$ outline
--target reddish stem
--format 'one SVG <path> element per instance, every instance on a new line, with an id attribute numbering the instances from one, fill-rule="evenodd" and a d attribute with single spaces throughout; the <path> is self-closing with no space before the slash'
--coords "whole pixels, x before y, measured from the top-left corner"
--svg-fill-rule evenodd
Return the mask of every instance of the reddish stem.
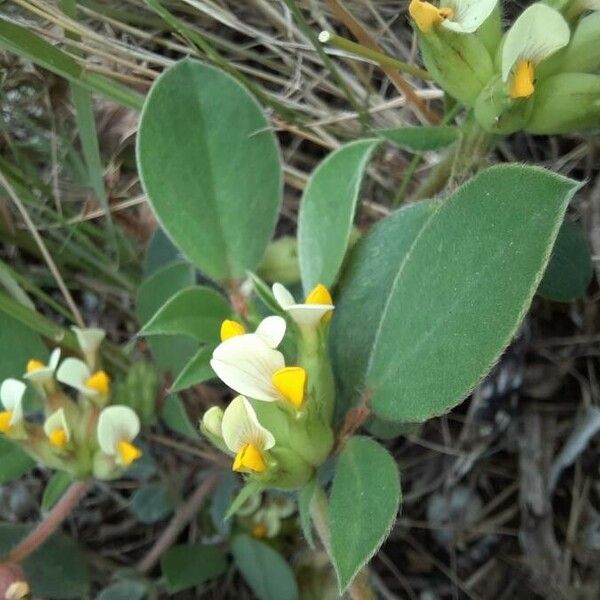
<path id="1" fill-rule="evenodd" d="M 62 497 L 48 514 L 45 519 L 16 546 L 12 550 L 8 556 L 8 561 L 19 563 L 29 556 L 43 544 L 58 528 L 69 515 L 82 498 L 85 496 L 91 485 L 91 481 L 80 481 L 72 484 Z"/>

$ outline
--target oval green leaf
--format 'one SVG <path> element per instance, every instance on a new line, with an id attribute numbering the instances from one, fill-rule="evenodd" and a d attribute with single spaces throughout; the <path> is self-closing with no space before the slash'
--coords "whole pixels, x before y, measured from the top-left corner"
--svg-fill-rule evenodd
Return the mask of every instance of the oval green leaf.
<path id="1" fill-rule="evenodd" d="M 191 359 L 177 376 L 171 388 L 170 392 L 176 392 L 181 391 L 209 380 L 215 378 L 215 374 L 210 365 L 210 361 L 215 347 L 214 345 L 208 345 L 200 348 L 196 354 Z"/>
<path id="2" fill-rule="evenodd" d="M 301 272 L 303 285 L 306 292 L 310 291 L 318 282 L 330 287 L 335 281 L 345 255 L 355 214 L 359 194 L 365 170 L 374 151 L 381 142 L 375 139 L 367 139 L 349 143 L 332 152 L 317 168 L 311 177 L 304 192 L 300 207 L 298 226 L 298 246 Z"/>
<path id="3" fill-rule="evenodd" d="M 181 290 L 174 295 L 164 304 L 141 330 L 140 335 L 188 335 L 202 342 L 218 342 L 221 324 L 231 313 L 231 309 L 228 303 L 222 295 L 211 288 L 200 286 L 195 286 Z"/>
<path id="4" fill-rule="evenodd" d="M 356 436 L 351 438 L 341 453 L 337 463 L 329 502 L 328 517 L 331 537 L 330 541 L 331 551 L 341 593 L 345 591 L 359 571 L 377 551 L 387 536 L 395 520 L 400 502 L 400 482 L 398 470 L 393 458 L 382 446 L 368 438 Z"/>
<path id="5" fill-rule="evenodd" d="M 568 302 L 583 297 L 589 285 L 593 275 L 593 268 L 589 246 L 580 226 L 570 220 L 565 220 L 560 229 L 550 260 L 537 293 L 547 299 L 562 302 Z"/>
<path id="6" fill-rule="evenodd" d="M 389 420 L 417 422 L 445 412 L 461 401 L 492 366 L 511 339 L 529 306 L 547 263 L 568 203 L 578 186 L 575 182 L 538 168 L 506 165 L 491 168 L 481 173 L 442 203 L 425 202 L 402 209 L 381 222 L 358 244 L 342 283 L 333 322 L 333 347 L 337 374 L 347 402 L 358 392 L 366 394 L 378 416 Z"/>
<path id="7" fill-rule="evenodd" d="M 256 268 L 272 235 L 282 193 L 282 172 L 277 140 L 259 105 L 240 83 L 223 71 L 186 58 L 165 71 L 152 86 L 143 108 L 137 143 L 137 160 L 142 183 L 156 214 L 164 229 L 187 257 L 207 275 L 219 280 L 244 277 L 246 271 Z"/>
<path id="8" fill-rule="evenodd" d="M 296 600 L 298 596 L 298 590 L 293 571 L 281 555 L 268 545 L 246 535 L 237 535 L 233 541 L 231 547 L 236 565 L 259 600 Z"/>

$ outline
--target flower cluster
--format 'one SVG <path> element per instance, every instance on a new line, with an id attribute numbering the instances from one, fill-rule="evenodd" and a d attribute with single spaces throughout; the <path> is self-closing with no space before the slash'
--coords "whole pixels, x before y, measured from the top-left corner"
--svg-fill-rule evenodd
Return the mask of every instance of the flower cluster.
<path id="1" fill-rule="evenodd" d="M 423 59 L 430 73 L 447 92 L 466 105 L 474 108 L 477 121 L 490 132 L 507 134 L 522 129 L 535 133 L 558 133 L 592 127 L 600 122 L 600 14 L 596 12 L 600 4 L 591 0 L 567 0 L 559 3 L 562 12 L 545 3 L 538 2 L 525 9 L 507 31 L 503 33 L 501 13 L 497 0 L 440 0 L 440 5 L 424 0 L 410 0 L 409 12 L 417 31 Z"/>
<path id="2" fill-rule="evenodd" d="M 46 365 L 35 357 L 28 361 L 22 380 L 11 378 L 4 380 L 0 387 L 0 399 L 3 407 L 0 413 L 0 433 L 16 442 L 37 461 L 50 467 L 68 472 L 74 477 L 83 478 L 91 475 L 103 479 L 114 478 L 141 456 L 141 450 L 132 443 L 140 429 L 140 422 L 136 412 L 126 406 L 110 405 L 111 383 L 109 375 L 97 365 L 99 348 L 105 336 L 105 331 L 96 328 L 82 329 L 73 327 L 84 360 L 68 357 L 61 362 L 61 349 L 53 350 Z M 26 419 L 24 405 L 28 389 L 28 382 L 42 401 L 44 416 L 42 424 L 35 419 Z M 64 392 L 59 382 L 76 392 L 76 400 Z"/>
<path id="3" fill-rule="evenodd" d="M 288 361 L 280 349 L 288 329 L 287 320 L 281 316 L 269 316 L 262 320 L 253 332 L 248 332 L 246 326 L 236 321 L 225 320 L 221 328 L 221 342 L 213 352 L 211 366 L 219 378 L 238 394 L 224 411 L 219 407 L 211 407 L 202 418 L 201 430 L 214 445 L 232 456 L 232 469 L 246 474 L 269 487 L 296 488 L 304 484 L 329 455 L 333 441 L 331 426 L 333 400 L 333 381 L 326 348 L 328 325 L 334 307 L 328 289 L 318 284 L 308 295 L 303 303 L 296 303 L 290 292 L 278 283 L 272 287 L 274 298 L 293 324 L 294 329 L 290 338 L 296 342 L 293 361 Z"/>

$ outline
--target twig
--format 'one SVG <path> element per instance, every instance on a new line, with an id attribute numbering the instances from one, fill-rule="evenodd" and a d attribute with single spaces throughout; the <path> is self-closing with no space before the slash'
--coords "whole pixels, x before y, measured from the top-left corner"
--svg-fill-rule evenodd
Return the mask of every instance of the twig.
<path id="1" fill-rule="evenodd" d="M 200 484 L 182 507 L 176 512 L 174 516 L 150 550 L 141 560 L 136 567 L 142 573 L 146 573 L 150 571 L 158 561 L 162 555 L 176 540 L 180 533 L 194 517 L 197 513 L 207 497 L 216 485 L 218 476 L 214 474 L 208 477 Z"/>
<path id="2" fill-rule="evenodd" d="M 90 489 L 92 482 L 88 480 L 73 483 L 43 521 L 16 546 L 11 551 L 8 556 L 8 561 L 17 563 L 21 562 L 41 546 L 57 529 L 62 523 L 71 513 L 74 508 Z"/>

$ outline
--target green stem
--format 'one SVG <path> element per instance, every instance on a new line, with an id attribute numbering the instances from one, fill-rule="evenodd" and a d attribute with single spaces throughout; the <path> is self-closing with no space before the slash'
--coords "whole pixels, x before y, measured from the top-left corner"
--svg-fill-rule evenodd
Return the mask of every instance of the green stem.
<path id="1" fill-rule="evenodd" d="M 425 70 L 377 51 L 369 48 L 345 38 L 327 31 L 323 31 L 319 36 L 319 41 L 324 44 L 328 44 L 334 47 L 375 62 L 381 66 L 394 68 L 398 70 L 420 78 L 424 80 L 432 80 L 431 75 Z"/>

